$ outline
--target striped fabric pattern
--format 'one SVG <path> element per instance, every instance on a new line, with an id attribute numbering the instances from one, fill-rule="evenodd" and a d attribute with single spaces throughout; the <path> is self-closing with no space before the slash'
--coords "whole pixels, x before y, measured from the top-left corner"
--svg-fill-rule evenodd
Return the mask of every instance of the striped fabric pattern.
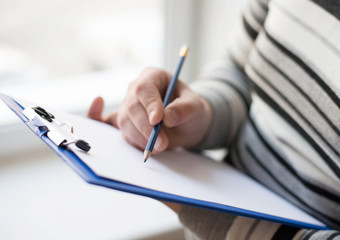
<path id="1" fill-rule="evenodd" d="M 241 217 L 235 217 L 225 214 L 187 207 L 183 207 L 179 215 L 188 232 L 192 232 L 190 239 L 340 239 L 340 204 L 340 0 L 251 0 L 245 9 L 233 44 L 230 48 L 226 60 L 221 60 L 211 65 L 194 85 L 193 89 L 209 101 L 214 111 L 214 120 L 212 128 L 201 148 L 227 147 L 230 151 L 227 160 L 250 176 L 314 216 L 335 230 L 321 231 L 298 229 L 274 223 Z M 198 233 L 191 227 L 207 214 L 217 216 L 230 223 L 222 227 L 213 222 L 205 222 L 207 231 Z"/>

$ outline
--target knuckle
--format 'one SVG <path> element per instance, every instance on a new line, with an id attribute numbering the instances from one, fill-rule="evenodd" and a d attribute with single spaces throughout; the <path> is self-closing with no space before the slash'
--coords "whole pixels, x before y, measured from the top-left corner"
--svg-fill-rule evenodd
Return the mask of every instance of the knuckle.
<path id="1" fill-rule="evenodd" d="M 145 85 L 147 84 L 143 83 L 145 84 L 137 84 L 134 89 L 135 94 L 139 96 L 143 94 L 144 92 L 145 94 Z"/>
<path id="2" fill-rule="evenodd" d="M 120 130 L 121 128 L 123 132 L 124 130 L 124 128 L 128 120 L 129 119 L 125 116 L 123 116 L 119 115 L 117 121 L 117 123 Z"/>
<path id="3" fill-rule="evenodd" d="M 196 108 L 195 113 L 197 114 L 201 114 L 204 110 L 206 107 L 203 101 L 195 101 L 195 110 Z"/>
<path id="4" fill-rule="evenodd" d="M 190 113 L 194 113 L 196 109 L 200 109 L 200 106 L 196 106 L 198 105 L 194 102 L 193 104 L 192 102 L 188 104 L 188 112 Z"/>
<path id="5" fill-rule="evenodd" d="M 122 136 L 125 141 L 131 145 L 137 148 L 143 149 L 142 148 L 143 144 L 142 146 L 140 139 L 136 138 L 138 139 L 134 138 L 130 138 L 128 134 L 124 133 L 122 133 Z"/>
<path id="6" fill-rule="evenodd" d="M 142 131 L 143 136 L 148 137 L 150 136 L 151 131 L 151 127 L 149 126 L 142 126 L 141 133 Z"/>
<path id="7" fill-rule="evenodd" d="M 132 145 L 133 143 L 130 139 L 126 134 L 122 133 L 122 136 L 125 141 Z"/>
<path id="8" fill-rule="evenodd" d="M 189 113 L 193 113 L 198 109 L 200 109 L 204 106 L 200 106 L 202 105 L 197 101 L 188 101 L 187 104 L 187 110 Z"/>
<path id="9" fill-rule="evenodd" d="M 152 73 L 156 72 L 157 69 L 154 67 L 147 67 L 142 71 L 142 75 L 149 74 L 154 74 Z"/>
<path id="10" fill-rule="evenodd" d="M 195 115 L 195 111 L 197 110 L 197 105 L 195 103 L 191 102 L 186 102 L 186 103 L 182 105 L 182 110 L 178 109 L 178 111 L 176 111 L 178 121 L 180 122 L 186 119 L 191 118 Z"/>
<path id="11" fill-rule="evenodd" d="M 167 76 L 167 72 L 165 70 L 153 67 L 147 67 L 142 73 L 139 79 L 144 82 L 146 81 L 149 82 L 153 82 L 149 80 L 153 80 L 155 82 L 159 82 L 159 80 L 164 78 L 164 76 Z"/>
<path id="12" fill-rule="evenodd" d="M 127 110 L 128 114 L 132 114 L 136 113 L 137 109 L 139 105 L 139 103 L 135 101 L 131 102 L 131 103 L 127 105 Z"/>

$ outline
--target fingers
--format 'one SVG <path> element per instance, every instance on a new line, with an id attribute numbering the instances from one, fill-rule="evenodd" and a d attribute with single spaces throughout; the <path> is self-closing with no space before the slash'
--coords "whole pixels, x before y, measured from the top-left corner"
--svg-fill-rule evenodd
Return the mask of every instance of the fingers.
<path id="1" fill-rule="evenodd" d="M 167 149 L 169 145 L 169 140 L 165 132 L 161 129 L 156 141 L 155 144 L 153 153 L 157 154 Z"/>
<path id="2" fill-rule="evenodd" d="M 118 114 L 117 110 L 104 118 L 102 117 L 104 106 L 104 101 L 102 97 L 96 97 L 93 101 L 88 111 L 87 116 L 87 117 L 95 120 L 104 122 L 114 126 L 114 127 L 118 128 L 117 120 Z"/>
<path id="3" fill-rule="evenodd" d="M 135 103 L 130 103 L 129 107 L 128 105 L 127 113 L 128 117 L 139 131 L 147 140 L 152 130 L 153 126 L 149 123 L 147 114 L 143 106 L 137 101 L 133 102 Z"/>
<path id="4" fill-rule="evenodd" d="M 102 114 L 104 107 L 104 101 L 102 97 L 96 97 L 93 101 L 88 111 L 87 116 L 87 117 L 95 120 L 102 121 Z"/>
<path id="5" fill-rule="evenodd" d="M 158 123 L 162 120 L 163 116 L 163 106 L 162 99 L 160 94 L 159 89 L 157 89 L 155 85 L 151 84 L 146 84 L 136 89 L 136 94 L 137 98 L 142 105 L 145 110 L 147 114 L 147 118 L 150 124 L 154 125 Z"/>
<path id="6" fill-rule="evenodd" d="M 151 134 L 153 127 L 148 121 L 146 112 L 142 105 L 137 103 L 133 105 L 128 109 L 122 109 L 123 113 L 118 116 L 117 124 L 120 129 L 125 140 L 134 146 L 141 149 L 145 149 L 146 146 Z M 168 145 L 168 140 L 165 132 L 161 130 L 155 144 L 155 153 L 164 151 Z M 128 113 L 124 113 L 125 110 Z"/>
<path id="7" fill-rule="evenodd" d="M 170 78 L 169 74 L 162 70 L 153 68 L 148 68 L 140 75 L 138 79 L 130 84 L 127 95 L 123 101 L 120 108 L 117 124 L 122 131 L 125 139 L 128 141 L 133 142 L 133 145 L 143 149 L 150 137 L 154 125 L 158 124 L 163 118 L 163 107 L 162 96 L 166 90 Z M 154 151 L 155 153 L 163 151 L 167 148 L 169 142 L 167 136 L 163 130 L 161 130 L 155 144 Z M 143 141 L 140 136 L 144 137 Z M 132 123 L 134 127 L 130 127 Z"/>
<path id="8" fill-rule="evenodd" d="M 179 98 L 177 98 L 166 107 L 164 111 L 164 117 L 163 121 L 166 127 L 174 127 L 180 125 L 193 119 L 193 118 L 200 117 L 198 116 L 202 111 L 202 107 L 198 98 L 193 94 L 192 94 L 186 90 L 185 91 Z"/>
<path id="9" fill-rule="evenodd" d="M 168 83 L 170 80 L 170 75 L 165 71 L 153 68 L 148 68 L 142 73 L 135 86 L 135 93 L 138 100 L 142 105 L 145 109 L 148 117 L 148 119 L 151 125 L 154 125 L 160 122 L 163 118 L 163 107 L 162 96 L 166 90 Z"/>
<path id="10" fill-rule="evenodd" d="M 122 122 L 119 122 L 119 127 L 120 127 L 123 138 L 130 144 L 137 148 L 142 149 L 144 149 L 147 143 L 147 141 L 145 138 L 137 129 L 129 119 L 126 120 Z"/>
<path id="11" fill-rule="evenodd" d="M 132 145 L 143 150 L 145 148 L 154 125 L 158 124 L 164 118 L 164 111 L 162 98 L 167 88 L 169 82 L 171 78 L 170 74 L 162 70 L 154 68 L 148 68 L 133 82 L 129 86 L 127 94 L 120 106 L 119 110 L 112 113 L 106 117 L 103 117 L 104 101 L 100 96 L 96 98 L 91 105 L 88 112 L 88 117 L 100 121 L 110 124 L 120 129 L 124 139 Z M 161 129 L 154 148 L 155 153 L 164 151 L 168 147 L 169 141 L 165 131 Z"/>

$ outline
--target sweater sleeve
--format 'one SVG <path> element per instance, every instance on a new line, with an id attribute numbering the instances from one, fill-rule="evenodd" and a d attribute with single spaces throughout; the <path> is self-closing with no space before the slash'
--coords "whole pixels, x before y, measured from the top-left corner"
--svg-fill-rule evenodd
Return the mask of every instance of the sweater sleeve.
<path id="1" fill-rule="evenodd" d="M 213 121 L 209 133 L 198 149 L 205 149 L 229 147 L 237 135 L 238 131 L 247 117 L 248 110 L 251 102 L 251 85 L 244 71 L 248 56 L 254 44 L 254 42 L 258 34 L 263 27 L 268 11 L 268 0 L 249 0 L 243 10 L 239 20 L 236 24 L 237 28 L 231 34 L 231 40 L 225 55 L 221 59 L 210 64 L 206 69 L 202 71 L 202 75 L 191 85 L 192 89 L 208 100 L 213 110 Z"/>
<path id="2" fill-rule="evenodd" d="M 236 62 L 232 60 L 231 56 L 228 53 L 225 58 L 214 62 L 209 65 L 198 79 L 198 80 L 191 85 L 191 88 L 200 95 L 204 97 L 211 105 L 213 112 L 213 121 L 209 133 L 198 149 L 207 149 L 227 147 L 232 143 L 240 127 L 246 118 L 251 99 L 250 94 L 250 87 L 248 79 Z"/>
<path id="3" fill-rule="evenodd" d="M 245 217 L 231 215 L 226 213 L 217 212 L 210 210 L 196 208 L 188 206 L 183 206 L 179 213 L 179 217 L 182 222 L 185 223 L 185 235 L 187 239 L 196 240 L 204 239 L 205 240 L 232 240 L 236 239 L 240 240 L 253 239 L 269 240 L 274 239 L 313 240 L 315 239 L 322 240 L 340 240 L 340 232 L 335 230 L 324 230 L 302 229 L 277 223 Z"/>
<path id="4" fill-rule="evenodd" d="M 202 75 L 191 86 L 194 91 L 208 100 L 213 110 L 213 122 L 209 133 L 198 148 L 203 149 L 225 147 L 229 147 L 237 136 L 239 130 L 247 117 L 249 107 L 251 103 L 251 84 L 243 70 L 247 62 L 248 55 L 250 50 L 253 46 L 258 33 L 263 27 L 268 9 L 268 0 L 250 0 L 243 13 L 240 23 L 241 25 L 235 35 L 235 39 L 229 47 L 228 54 L 222 59 L 211 64 L 204 70 Z M 281 239 L 292 239 L 296 240 L 321 239 L 340 239 L 340 232 L 336 230 L 320 230 L 302 229 L 267 221 L 244 217 L 236 216 L 225 213 L 204 209 L 187 206 L 182 206 L 179 212 L 179 217 L 184 226 L 188 239 Z"/>

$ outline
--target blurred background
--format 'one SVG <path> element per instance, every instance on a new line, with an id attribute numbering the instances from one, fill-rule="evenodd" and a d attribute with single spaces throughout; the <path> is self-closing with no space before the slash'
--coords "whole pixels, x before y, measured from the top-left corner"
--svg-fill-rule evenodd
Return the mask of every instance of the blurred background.
<path id="1" fill-rule="evenodd" d="M 56 1 L 48 0 L 0 0 L 0 92 L 47 106 L 74 113 L 84 115 L 93 98 L 100 95 L 105 99 L 107 112 L 117 107 L 125 94 L 128 83 L 134 80 L 145 67 L 151 66 L 163 68 L 173 73 L 176 66 L 178 51 L 183 44 L 189 45 L 190 51 L 180 78 L 187 82 L 193 81 L 204 64 L 224 53 L 231 33 L 237 24 L 240 12 L 246 0 L 63 0 Z M 158 201 L 102 188 L 89 186 L 34 136 L 1 101 L 0 109 L 0 239 L 182 239 L 181 226 L 175 215 Z"/>

